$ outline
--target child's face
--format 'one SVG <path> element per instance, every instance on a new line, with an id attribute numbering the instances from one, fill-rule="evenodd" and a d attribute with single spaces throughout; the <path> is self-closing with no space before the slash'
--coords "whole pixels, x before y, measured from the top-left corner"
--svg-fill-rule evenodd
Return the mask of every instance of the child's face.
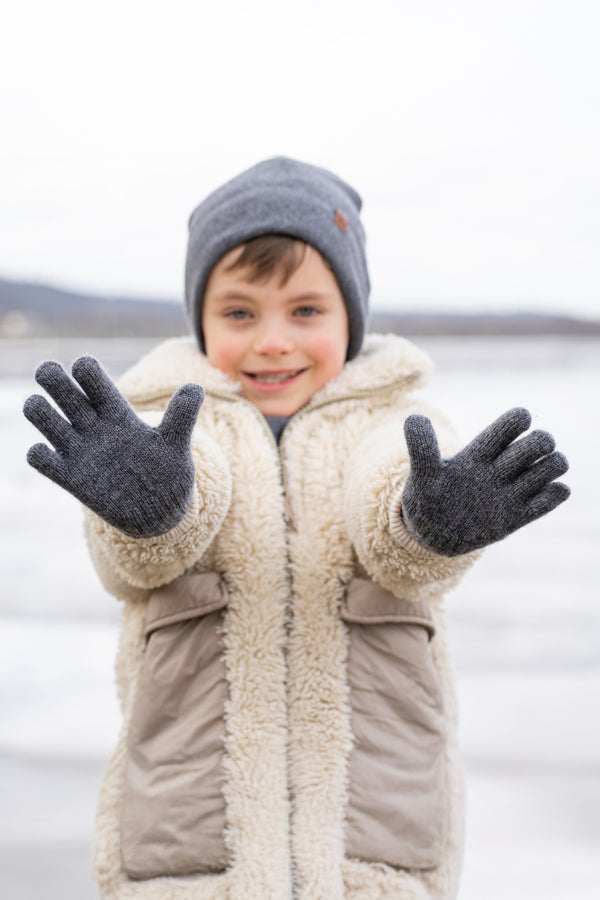
<path id="1" fill-rule="evenodd" d="M 303 261 L 284 286 L 280 285 L 280 273 L 276 271 L 267 282 L 248 282 L 246 269 L 226 270 L 239 255 L 240 248 L 234 248 L 219 261 L 210 274 L 204 296 L 202 324 L 208 361 L 242 386 L 243 395 L 265 415 L 290 415 L 306 404 L 315 393 L 340 372 L 345 362 L 349 335 L 345 304 L 334 275 L 318 251 L 308 245 Z"/>

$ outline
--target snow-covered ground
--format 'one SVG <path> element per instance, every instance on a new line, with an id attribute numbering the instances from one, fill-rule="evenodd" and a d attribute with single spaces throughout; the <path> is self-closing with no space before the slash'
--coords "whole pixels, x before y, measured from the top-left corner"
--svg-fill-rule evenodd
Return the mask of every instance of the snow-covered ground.
<path id="1" fill-rule="evenodd" d="M 467 852 L 460 900 L 589 900 L 600 897 L 600 538 L 598 462 L 600 374 L 600 343 L 582 340 L 438 340 L 423 342 L 437 362 L 437 376 L 428 394 L 446 410 L 467 440 L 507 407 L 524 404 L 533 412 L 535 427 L 549 428 L 571 460 L 572 499 L 549 516 L 490 549 L 448 600 L 447 610 L 461 705 L 461 737 L 468 782 Z M 115 739 L 119 723 L 113 683 L 118 607 L 100 586 L 86 555 L 78 503 L 26 466 L 24 455 L 37 433 L 19 412 L 24 398 L 36 388 L 31 375 L 36 362 L 50 355 L 67 364 L 82 352 L 94 352 L 115 375 L 146 346 L 93 340 L 48 345 L 0 344 L 0 495 L 2 499 L 0 640 L 0 895 L 15 900 L 89 900 L 97 896 L 89 874 L 95 799 L 103 765 Z"/>

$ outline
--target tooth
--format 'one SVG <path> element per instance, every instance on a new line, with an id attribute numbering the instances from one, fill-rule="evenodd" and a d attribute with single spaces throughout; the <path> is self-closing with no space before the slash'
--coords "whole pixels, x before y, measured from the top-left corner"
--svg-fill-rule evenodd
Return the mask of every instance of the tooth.
<path id="1" fill-rule="evenodd" d="M 265 383 L 279 383 L 289 379 L 298 373 L 296 372 L 288 372 L 290 373 L 256 375 L 255 378 L 259 381 Z"/>

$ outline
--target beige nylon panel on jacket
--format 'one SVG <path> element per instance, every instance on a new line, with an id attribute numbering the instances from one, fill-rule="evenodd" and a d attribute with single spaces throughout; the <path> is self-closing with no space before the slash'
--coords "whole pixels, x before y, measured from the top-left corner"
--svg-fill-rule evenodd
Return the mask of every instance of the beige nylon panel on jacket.
<path id="1" fill-rule="evenodd" d="M 228 693 L 220 633 L 227 594 L 218 574 L 185 574 L 151 594 L 146 621 L 146 643 L 140 683 L 128 736 L 129 754 L 122 806 L 122 852 L 124 869 L 130 878 L 145 879 L 167 874 L 183 875 L 201 871 L 221 871 L 228 865 L 224 840 L 225 806 L 223 795 L 224 713 Z"/>
<path id="2" fill-rule="evenodd" d="M 352 729 L 355 741 L 349 764 L 349 800 L 347 812 L 346 853 L 350 857 L 406 868 L 429 868 L 439 863 L 444 843 L 446 815 L 445 760 L 445 732 L 442 694 L 430 649 L 430 640 L 434 639 L 432 618 L 426 603 L 400 599 L 370 580 L 357 578 L 349 583 L 341 613 L 349 628 L 348 683 L 350 695 Z"/>

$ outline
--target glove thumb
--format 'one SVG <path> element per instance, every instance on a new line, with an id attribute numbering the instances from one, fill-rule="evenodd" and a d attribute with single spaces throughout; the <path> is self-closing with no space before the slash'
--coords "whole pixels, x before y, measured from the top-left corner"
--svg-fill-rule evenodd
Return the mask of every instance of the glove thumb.
<path id="1" fill-rule="evenodd" d="M 426 416 L 414 414 L 408 417 L 404 424 L 404 430 L 411 466 L 411 473 L 415 476 L 431 476 L 441 468 L 442 462 L 437 437 L 431 422 Z"/>
<path id="2" fill-rule="evenodd" d="M 204 391 L 200 385 L 189 383 L 179 388 L 172 397 L 166 409 L 161 422 L 156 429 L 171 446 L 181 449 L 187 449 L 198 414 L 204 398 Z"/>

